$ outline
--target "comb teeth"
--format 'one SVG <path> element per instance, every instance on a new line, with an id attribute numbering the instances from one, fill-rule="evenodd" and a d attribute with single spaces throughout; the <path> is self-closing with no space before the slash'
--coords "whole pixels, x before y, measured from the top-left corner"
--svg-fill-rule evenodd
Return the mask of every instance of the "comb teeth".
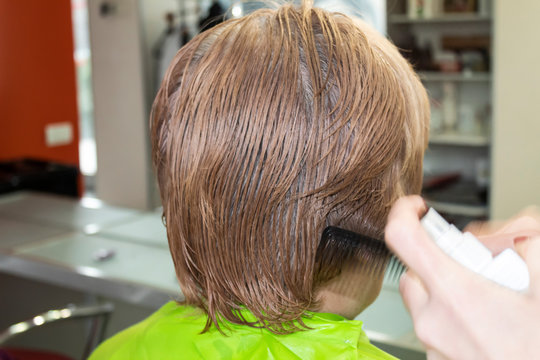
<path id="1" fill-rule="evenodd" d="M 406 267 L 396 256 L 392 255 L 387 265 L 383 282 L 384 285 L 397 288 L 399 287 L 399 281 L 401 276 L 407 269 Z"/>
<path id="2" fill-rule="evenodd" d="M 335 270 L 341 268 L 341 265 L 353 259 L 359 261 L 364 270 L 373 275 L 377 275 L 384 271 L 384 276 L 383 285 L 398 288 L 401 275 L 407 270 L 406 266 L 395 256 L 392 254 L 383 241 L 374 239 L 370 237 L 336 227 L 329 226 L 323 231 L 317 252 L 316 259 L 316 264 L 318 271 L 318 278 L 323 281 L 328 280 L 340 274 Z"/>
<path id="3" fill-rule="evenodd" d="M 363 270 L 373 275 L 382 273 L 385 269 L 391 254 L 383 241 L 378 240 L 350 231 L 335 227 L 327 227 L 322 234 L 316 257 L 316 267 L 318 270 L 318 274 L 317 278 L 323 281 L 328 280 L 335 276 L 339 275 L 339 269 L 341 269 L 342 265 L 353 259 L 359 263 Z"/>

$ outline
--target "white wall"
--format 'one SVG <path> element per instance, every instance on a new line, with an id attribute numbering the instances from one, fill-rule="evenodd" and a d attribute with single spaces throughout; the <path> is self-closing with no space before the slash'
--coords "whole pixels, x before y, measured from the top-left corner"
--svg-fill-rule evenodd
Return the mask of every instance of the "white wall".
<path id="1" fill-rule="evenodd" d="M 97 0 L 90 0 L 88 4 L 92 61 L 95 127 L 98 170 L 96 177 L 96 193 L 99 198 L 111 204 L 135 208 L 146 209 L 150 204 L 150 188 L 151 170 L 148 153 L 148 126 L 143 69 L 142 46 L 138 0 L 110 0 L 109 3 L 116 7 L 116 11 L 104 17 L 98 12 L 103 1 Z"/>
<path id="2" fill-rule="evenodd" d="M 540 12 L 540 1 L 532 0 L 495 0 L 494 42 L 494 115 L 492 161 L 491 216 L 496 219 L 510 216 L 526 206 L 533 204 L 540 205 L 540 43 L 537 38 L 540 33 L 540 23 L 538 19 Z"/>

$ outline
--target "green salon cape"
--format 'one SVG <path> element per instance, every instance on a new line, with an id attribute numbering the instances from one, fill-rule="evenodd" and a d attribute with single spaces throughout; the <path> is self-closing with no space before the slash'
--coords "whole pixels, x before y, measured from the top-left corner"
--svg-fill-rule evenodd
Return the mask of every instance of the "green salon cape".
<path id="1" fill-rule="evenodd" d="M 276 335 L 265 329 L 258 329 L 243 325 L 229 324 L 231 331 L 226 331 L 228 335 L 223 335 L 213 327 L 207 333 L 199 334 L 205 325 L 206 315 L 197 308 L 179 305 L 170 301 L 155 313 L 143 321 L 123 331 L 101 344 L 90 357 L 89 360 L 114 359 L 235 359 L 386 359 L 396 359 L 370 344 L 368 339 L 362 329 L 362 321 L 348 320 L 338 315 L 323 313 L 311 313 L 302 320 L 312 329 L 286 335 Z M 249 320 L 255 319 L 247 310 L 242 313 Z"/>

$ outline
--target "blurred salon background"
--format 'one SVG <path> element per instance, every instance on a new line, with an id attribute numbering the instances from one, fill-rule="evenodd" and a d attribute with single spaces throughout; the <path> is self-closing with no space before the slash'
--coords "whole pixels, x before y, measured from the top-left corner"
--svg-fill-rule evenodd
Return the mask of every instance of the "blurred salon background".
<path id="1" fill-rule="evenodd" d="M 148 316 L 167 300 L 182 297 L 177 284 L 161 219 L 160 200 L 150 161 L 148 121 L 150 107 L 167 67 L 177 50 L 197 34 L 227 18 L 238 17 L 265 5 L 261 2 L 242 3 L 231 0 L 0 0 L 0 346 L 59 354 L 73 358 L 82 358 L 102 339 Z M 461 228 L 471 221 L 506 218 L 529 205 L 540 205 L 540 46 L 536 39 L 540 31 L 540 2 L 533 0 L 315 0 L 319 7 L 361 17 L 391 39 L 412 63 L 429 92 L 432 112 L 429 148 L 425 155 L 423 194 L 429 204 Z M 358 318 L 366 322 L 367 335 L 380 347 L 403 359 L 424 359 L 426 353 L 414 335 L 411 322 L 398 294 L 396 279 L 387 278 L 378 301 Z M 48 310 L 67 308 L 63 315 Z"/>

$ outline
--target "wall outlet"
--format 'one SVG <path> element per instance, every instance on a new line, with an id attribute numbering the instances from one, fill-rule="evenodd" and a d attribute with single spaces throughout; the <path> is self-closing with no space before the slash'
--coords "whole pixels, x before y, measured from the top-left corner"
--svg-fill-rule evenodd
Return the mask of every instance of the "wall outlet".
<path id="1" fill-rule="evenodd" d="M 73 141 L 73 128 L 71 123 L 65 122 L 60 123 L 56 123 L 45 125 L 45 132 L 46 146 L 51 147 L 71 144 L 70 143 Z"/>

